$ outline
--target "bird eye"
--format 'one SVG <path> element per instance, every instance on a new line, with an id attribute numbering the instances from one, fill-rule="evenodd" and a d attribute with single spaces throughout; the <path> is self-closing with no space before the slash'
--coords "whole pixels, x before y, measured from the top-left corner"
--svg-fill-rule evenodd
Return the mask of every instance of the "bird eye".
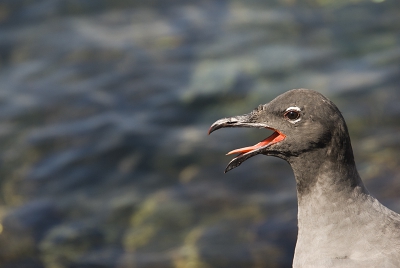
<path id="1" fill-rule="evenodd" d="M 299 118 L 300 116 L 300 112 L 298 111 L 292 110 L 287 111 L 284 115 L 284 117 L 288 119 L 289 120 L 295 120 Z"/>

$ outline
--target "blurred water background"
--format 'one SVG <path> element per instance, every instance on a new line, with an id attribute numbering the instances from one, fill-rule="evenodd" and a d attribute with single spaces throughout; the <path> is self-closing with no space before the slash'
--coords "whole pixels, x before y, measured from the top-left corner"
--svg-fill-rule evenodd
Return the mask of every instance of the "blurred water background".
<path id="1" fill-rule="evenodd" d="M 230 150 L 254 144 L 269 135 L 268 131 L 244 129 L 223 129 L 207 137 L 208 126 L 220 117 L 242 114 L 290 89 L 303 87 L 317 90 L 333 100 L 345 116 L 350 130 L 358 168 L 369 190 L 387 206 L 400 213 L 400 3 L 395 0 L 252 0 L 248 1 L 208 0 L 185 1 L 171 0 L 131 1 L 121 0 L 1 0 L 0 8 L 0 268 L 128 268 L 132 267 L 183 268 L 290 267 L 297 233 L 296 220 L 297 207 L 294 177 L 289 165 L 273 157 L 257 156 L 224 176 L 224 168 L 232 157 L 224 154 Z"/>

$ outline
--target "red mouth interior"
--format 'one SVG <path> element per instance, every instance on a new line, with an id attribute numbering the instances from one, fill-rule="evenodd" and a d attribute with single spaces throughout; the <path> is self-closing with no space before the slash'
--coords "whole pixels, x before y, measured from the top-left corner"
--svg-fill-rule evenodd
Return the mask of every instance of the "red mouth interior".
<path id="1" fill-rule="evenodd" d="M 285 139 L 286 136 L 278 131 L 276 130 L 274 130 L 275 132 L 267 138 L 263 140 L 255 145 L 247 147 L 236 149 L 231 151 L 227 153 L 227 155 L 236 154 L 244 154 L 249 152 L 254 151 L 258 149 L 263 147 L 268 146 L 281 141 Z"/>

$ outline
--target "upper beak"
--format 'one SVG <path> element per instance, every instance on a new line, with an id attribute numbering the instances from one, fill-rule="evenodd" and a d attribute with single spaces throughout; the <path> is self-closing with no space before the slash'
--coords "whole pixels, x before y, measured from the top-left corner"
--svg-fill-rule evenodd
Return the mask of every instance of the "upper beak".
<path id="1" fill-rule="evenodd" d="M 246 114 L 244 115 L 227 118 L 220 119 L 213 123 L 209 129 L 208 134 L 210 134 L 216 130 L 221 129 L 219 128 L 236 127 L 246 127 L 261 128 L 265 128 L 266 126 L 267 125 L 258 123 L 252 122 L 250 122 L 250 118 L 251 118 L 250 114 Z"/>
<path id="2" fill-rule="evenodd" d="M 261 128 L 266 128 L 274 131 L 274 133 L 267 138 L 253 146 L 237 149 L 230 152 L 226 155 L 238 153 L 238 156 L 233 159 L 228 165 L 225 170 L 225 173 L 237 167 L 242 163 L 251 157 L 263 152 L 265 148 L 275 143 L 282 141 L 286 136 L 279 131 L 263 123 L 254 122 L 249 113 L 244 115 L 221 119 L 212 124 L 208 132 L 209 135 L 214 131 L 221 128 L 232 127 L 238 127 Z"/>

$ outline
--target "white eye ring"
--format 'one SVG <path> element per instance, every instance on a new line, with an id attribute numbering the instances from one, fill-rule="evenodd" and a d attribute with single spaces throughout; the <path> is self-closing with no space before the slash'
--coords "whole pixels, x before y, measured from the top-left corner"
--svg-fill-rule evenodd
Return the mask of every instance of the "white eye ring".
<path id="1" fill-rule="evenodd" d="M 294 124 L 295 123 L 299 122 L 301 119 L 301 113 L 300 115 L 301 109 L 298 107 L 290 107 L 286 109 L 284 114 L 285 118 L 287 118 L 289 122 Z M 285 116 L 290 112 L 293 111 L 300 113 L 299 114 L 299 115 L 297 119 L 293 120 L 290 119 Z"/>

